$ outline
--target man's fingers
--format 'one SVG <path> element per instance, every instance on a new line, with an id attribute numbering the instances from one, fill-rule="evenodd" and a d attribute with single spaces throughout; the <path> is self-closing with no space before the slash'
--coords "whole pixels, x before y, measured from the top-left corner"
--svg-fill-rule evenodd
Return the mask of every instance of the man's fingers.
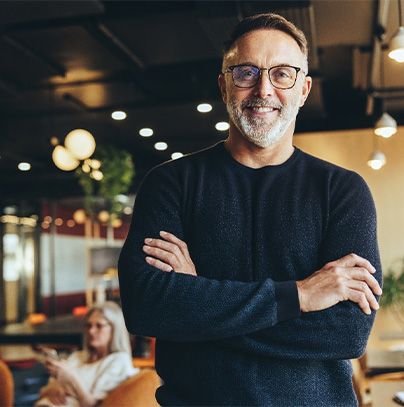
<path id="1" fill-rule="evenodd" d="M 362 268 L 358 267 L 354 267 L 352 268 L 347 268 L 342 271 L 345 277 L 351 280 L 355 280 L 363 283 L 370 288 L 373 293 L 377 295 L 382 295 L 382 290 L 379 284 L 372 274 L 369 273 L 367 269 Z"/>
<path id="2" fill-rule="evenodd" d="M 166 263 L 174 269 L 177 267 L 179 263 L 177 258 L 175 254 L 170 251 L 165 250 L 167 249 L 162 249 L 158 247 L 154 247 L 146 245 L 144 246 L 143 247 L 143 251 L 148 255 L 158 259 L 159 260 Z"/>
<path id="3" fill-rule="evenodd" d="M 353 253 L 350 254 L 345 256 L 337 260 L 332 262 L 327 265 L 329 267 L 337 266 L 346 268 L 349 267 L 362 267 L 369 271 L 369 272 L 373 274 L 376 270 L 370 262 L 366 259 Z"/>
<path id="4" fill-rule="evenodd" d="M 160 231 L 160 236 L 167 241 L 171 242 L 177 246 L 180 250 L 188 262 L 192 262 L 188 249 L 187 244 L 183 241 L 174 235 L 168 232 L 164 231 Z"/>
<path id="5" fill-rule="evenodd" d="M 170 272 L 174 269 L 169 265 L 157 259 L 147 256 L 146 258 L 146 262 L 151 265 L 161 270 L 161 271 Z"/>

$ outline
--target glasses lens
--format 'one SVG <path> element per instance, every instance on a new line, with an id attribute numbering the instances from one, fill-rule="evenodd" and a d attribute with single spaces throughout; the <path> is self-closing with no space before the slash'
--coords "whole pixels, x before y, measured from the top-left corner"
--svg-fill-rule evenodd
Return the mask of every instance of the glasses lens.
<path id="1" fill-rule="evenodd" d="M 297 73 L 295 68 L 287 66 L 282 66 L 278 67 L 274 67 L 269 70 L 270 79 L 273 86 L 281 89 L 292 88 L 295 83 L 297 77 Z"/>
<path id="2" fill-rule="evenodd" d="M 260 75 L 260 71 L 258 67 L 247 65 L 241 65 L 233 68 L 233 76 L 234 84 L 239 87 L 243 87 L 247 88 L 252 87 L 256 84 L 258 80 Z"/>

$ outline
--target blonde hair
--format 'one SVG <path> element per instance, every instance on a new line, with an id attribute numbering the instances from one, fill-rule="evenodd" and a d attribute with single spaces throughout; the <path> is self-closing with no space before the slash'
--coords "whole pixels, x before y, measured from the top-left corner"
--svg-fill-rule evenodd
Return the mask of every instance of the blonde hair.
<path id="1" fill-rule="evenodd" d="M 113 301 L 108 301 L 103 303 L 94 305 L 87 313 L 85 317 L 86 322 L 93 313 L 98 312 L 110 323 L 112 329 L 111 332 L 111 339 L 109 347 L 110 353 L 117 352 L 125 352 L 131 355 L 131 347 L 129 335 L 125 323 L 121 307 Z M 87 330 L 85 333 L 84 346 L 84 350 L 91 354 L 91 350 L 88 345 Z"/>

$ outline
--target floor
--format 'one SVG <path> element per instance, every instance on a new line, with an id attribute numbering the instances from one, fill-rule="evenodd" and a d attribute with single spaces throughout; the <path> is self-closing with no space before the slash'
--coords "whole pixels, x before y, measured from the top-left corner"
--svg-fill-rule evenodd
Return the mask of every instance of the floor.
<path id="1" fill-rule="evenodd" d="M 32 406 L 38 398 L 39 391 L 47 382 L 49 376 L 42 364 L 38 362 L 33 366 L 26 369 L 18 368 L 11 368 L 14 380 L 15 390 L 14 407 L 27 407 Z"/>

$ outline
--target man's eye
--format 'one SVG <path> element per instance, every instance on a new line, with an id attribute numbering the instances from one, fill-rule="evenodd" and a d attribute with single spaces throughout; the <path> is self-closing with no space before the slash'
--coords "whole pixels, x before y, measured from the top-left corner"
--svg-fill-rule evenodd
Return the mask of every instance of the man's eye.
<path id="1" fill-rule="evenodd" d="M 250 69 L 242 69 L 240 72 L 239 76 L 245 78 L 251 77 L 254 76 L 254 72 Z"/>

